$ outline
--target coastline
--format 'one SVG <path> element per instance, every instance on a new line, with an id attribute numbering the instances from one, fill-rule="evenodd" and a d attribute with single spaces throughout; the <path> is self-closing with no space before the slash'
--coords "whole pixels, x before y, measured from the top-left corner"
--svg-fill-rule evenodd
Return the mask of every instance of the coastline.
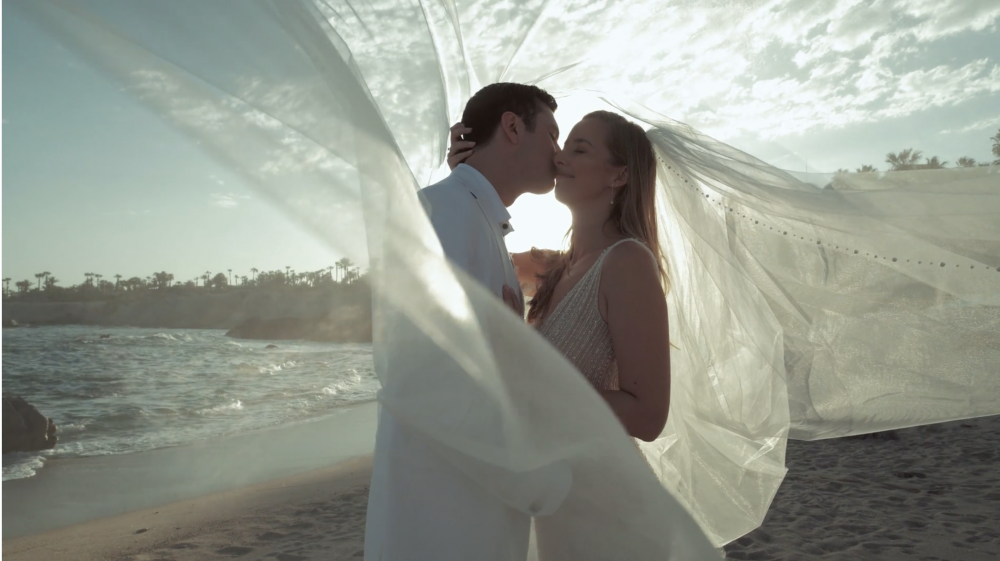
<path id="1" fill-rule="evenodd" d="M 3 324 L 5 329 L 76 325 L 102 327 L 126 327 L 164 329 L 226 329 L 233 338 L 277 340 L 302 340 L 339 343 L 371 343 L 371 294 L 365 282 L 329 288 L 293 287 L 250 288 L 234 287 L 221 290 L 206 290 L 183 287 L 108 295 L 100 300 L 44 300 L 31 297 L 5 298 L 3 304 Z"/>
<path id="2" fill-rule="evenodd" d="M 325 468 L 372 452 L 377 418 L 377 402 L 369 402 L 342 408 L 331 416 L 177 447 L 164 448 L 131 454 L 48 460 L 35 476 L 3 482 L 3 537 L 5 554 L 8 539 L 40 534 L 130 512 L 154 507 Z"/>

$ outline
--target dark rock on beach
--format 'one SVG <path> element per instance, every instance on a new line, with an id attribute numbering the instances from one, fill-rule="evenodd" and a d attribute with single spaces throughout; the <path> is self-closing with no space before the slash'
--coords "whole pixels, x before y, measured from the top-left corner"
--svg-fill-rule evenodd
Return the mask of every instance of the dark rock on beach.
<path id="1" fill-rule="evenodd" d="M 2 437 L 2 453 L 34 451 L 54 448 L 57 442 L 56 432 L 57 428 L 50 418 L 45 417 L 35 407 L 19 397 L 4 397 L 3 398 Z"/>

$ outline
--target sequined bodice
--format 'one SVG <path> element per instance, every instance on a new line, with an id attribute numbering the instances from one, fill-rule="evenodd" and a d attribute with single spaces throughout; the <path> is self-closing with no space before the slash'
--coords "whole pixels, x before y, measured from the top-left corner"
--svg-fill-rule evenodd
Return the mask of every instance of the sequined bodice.
<path id="1" fill-rule="evenodd" d="M 597 390 L 619 390 L 618 368 L 609 328 L 600 313 L 598 301 L 601 276 L 604 260 L 612 249 L 625 242 L 642 243 L 632 239 L 626 239 L 618 242 L 607 248 L 587 272 L 548 315 L 540 323 L 537 330 L 578 369 Z"/>

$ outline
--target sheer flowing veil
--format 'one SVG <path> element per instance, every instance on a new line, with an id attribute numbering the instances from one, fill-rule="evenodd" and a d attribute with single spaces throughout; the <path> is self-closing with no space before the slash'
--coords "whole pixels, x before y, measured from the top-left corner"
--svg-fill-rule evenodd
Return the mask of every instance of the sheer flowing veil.
<path id="1" fill-rule="evenodd" d="M 678 78 L 693 79 L 681 47 L 697 50 L 715 38 L 661 33 L 687 15 L 690 4 L 550 2 L 529 1 L 519 6 L 493 2 L 299 1 L 229 3 L 25 0 L 10 4 L 89 60 L 332 247 L 372 269 L 375 353 L 381 405 L 432 441 L 450 460 L 513 506 L 530 511 L 533 488 L 516 475 L 549 466 L 572 471 L 571 499 L 601 515 L 568 520 L 578 542 L 597 558 L 701 558 L 759 525 L 785 473 L 785 440 L 826 438 L 1000 412 L 1000 178 L 992 168 L 843 175 L 806 175 L 784 172 L 666 117 Z M 597 106 L 612 107 L 646 125 L 658 152 L 660 239 L 669 268 L 673 387 L 670 420 L 661 438 L 643 446 L 652 474 L 612 415 L 566 360 L 474 282 L 447 264 L 415 194 L 442 165 L 448 125 L 458 119 L 464 102 L 480 85 L 499 80 L 537 83 L 557 95 L 602 92 Z M 720 10 L 717 24 L 746 35 L 746 10 Z M 493 440 L 477 438 L 483 426 L 502 427 Z"/>

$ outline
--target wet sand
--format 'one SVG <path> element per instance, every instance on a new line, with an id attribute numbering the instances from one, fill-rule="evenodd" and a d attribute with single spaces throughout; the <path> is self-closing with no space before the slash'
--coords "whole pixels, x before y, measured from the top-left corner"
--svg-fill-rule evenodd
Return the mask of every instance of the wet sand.
<path id="1" fill-rule="evenodd" d="M 3 559 L 26 561 L 47 561 L 65 559 L 84 561 L 108 560 L 133 561 L 188 561 L 230 559 L 275 559 L 279 561 L 302 561 L 308 559 L 349 559 L 362 557 L 365 513 L 371 469 L 371 457 L 363 457 L 329 468 L 94 521 L 47 533 L 3 541 Z"/>

